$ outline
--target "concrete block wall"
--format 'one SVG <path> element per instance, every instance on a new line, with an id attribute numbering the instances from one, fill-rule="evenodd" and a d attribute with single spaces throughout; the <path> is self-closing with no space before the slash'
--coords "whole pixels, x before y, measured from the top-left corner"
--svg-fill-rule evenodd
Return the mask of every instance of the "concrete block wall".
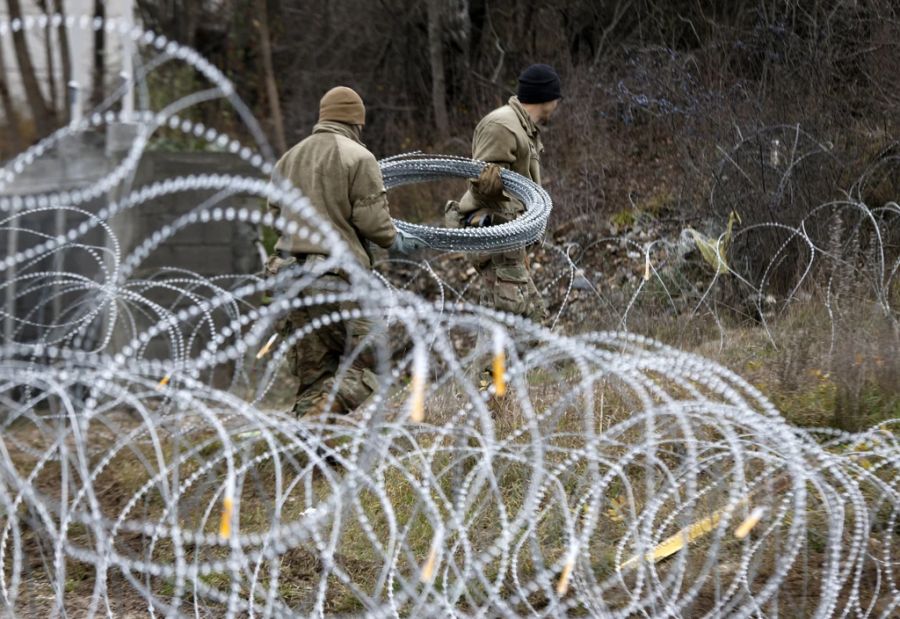
<path id="1" fill-rule="evenodd" d="M 257 231 L 252 225 L 232 222 L 209 222 L 184 228 L 153 250 L 130 279 L 161 279 L 160 270 L 166 267 L 185 269 L 203 277 L 257 274 L 262 266 L 256 243 Z M 112 249 L 114 237 L 119 247 L 120 258 L 125 258 L 155 232 L 207 201 L 214 192 L 189 191 L 169 195 L 119 213 L 109 221 L 112 236 L 98 228 L 79 241 L 102 249 L 94 252 L 72 248 L 27 267 L 26 272 L 60 271 L 88 278 L 100 284 L 105 276 L 95 257 L 99 255 L 107 269 L 113 264 L 111 255 L 101 248 Z M 107 155 L 103 136 L 84 133 L 38 161 L 1 193 L 22 196 L 88 187 L 110 171 L 118 160 Z M 51 297 L 64 286 L 62 278 L 45 277 L 44 284 L 23 295 L 30 283 L 23 281 L 0 291 L 0 304 L 19 317 L 30 314 L 36 325 L 26 327 L 4 320 L 4 336 L 18 341 L 33 341 L 52 324 L 74 312 L 87 311 L 102 300 L 103 292 L 73 292 L 51 301 Z M 174 177 L 206 173 L 258 176 L 257 171 L 235 156 L 223 153 L 202 152 L 196 153 L 146 152 L 130 179 L 115 191 L 79 207 L 93 214 L 127 193 L 148 184 Z M 23 250 L 45 240 L 42 234 L 53 235 L 77 225 L 90 216 L 72 212 L 50 210 L 21 216 L 0 226 L 0 256 Z M 161 286 L 142 290 L 148 301 L 176 310 L 185 303 Z M 215 206 L 241 208 L 262 208 L 263 201 L 256 197 L 237 194 L 223 197 Z M 117 350 L 133 336 L 124 322 L 118 325 L 109 352 Z M 170 358 L 170 344 L 160 338 L 146 352 L 145 357 Z M 135 311 L 138 330 L 146 327 L 151 319 Z M 99 335 L 106 324 L 99 320 L 90 329 Z M 201 288 L 197 292 L 211 296 L 210 292 Z M 196 346 L 206 343 L 201 336 Z M 227 288 L 228 281 L 219 283 Z"/>
<path id="2" fill-rule="evenodd" d="M 183 228 L 156 250 L 143 265 L 142 272 L 166 266 L 177 266 L 205 276 L 253 273 L 262 269 L 254 242 L 257 236 L 256 230 L 251 225 L 232 222 L 208 222 Z M 143 157 L 134 178 L 133 189 L 161 180 L 194 174 L 211 173 L 241 176 L 258 176 L 258 172 L 236 156 L 222 153 L 187 153 L 149 152 Z M 126 253 L 130 251 L 164 224 L 173 222 L 183 215 L 187 214 L 213 196 L 215 192 L 188 191 L 169 195 L 125 212 L 113 219 L 113 226 Z M 262 200 L 247 195 L 233 195 L 216 202 L 216 207 L 262 208 Z"/>

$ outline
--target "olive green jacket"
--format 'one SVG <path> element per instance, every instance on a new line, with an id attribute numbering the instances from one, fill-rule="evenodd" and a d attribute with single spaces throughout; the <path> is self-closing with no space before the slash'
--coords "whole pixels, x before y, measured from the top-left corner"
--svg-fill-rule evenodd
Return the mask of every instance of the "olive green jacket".
<path id="1" fill-rule="evenodd" d="M 314 126 L 312 134 L 289 150 L 276 164 L 273 178 L 282 177 L 291 181 L 309 200 L 318 212 L 333 225 L 358 260 L 365 266 L 371 268 L 372 260 L 365 241 L 370 241 L 384 248 L 390 247 L 396 235 L 396 229 L 391 219 L 382 174 L 375 157 L 360 141 L 357 130 L 352 126 L 336 122 L 322 122 Z M 276 244 L 276 249 L 294 253 L 327 255 L 330 251 L 325 246 L 297 236 L 281 234 Z M 287 209 L 283 214 L 287 218 L 309 228 L 315 228 L 315 224 L 304 220 Z M 280 206 L 269 202 L 269 209 L 275 216 L 282 215 Z"/>
<path id="2" fill-rule="evenodd" d="M 508 104 L 493 111 L 484 117 L 476 127 L 473 139 L 472 158 L 495 164 L 516 172 L 538 184 L 541 184 L 540 155 L 543 149 L 540 137 L 540 130 L 527 113 L 516 96 L 509 98 Z M 482 208 L 487 208 L 513 218 L 524 211 L 523 204 L 506 194 L 501 201 L 488 204 L 474 196 L 471 187 L 460 201 L 459 210 L 463 213 L 470 213 Z"/>

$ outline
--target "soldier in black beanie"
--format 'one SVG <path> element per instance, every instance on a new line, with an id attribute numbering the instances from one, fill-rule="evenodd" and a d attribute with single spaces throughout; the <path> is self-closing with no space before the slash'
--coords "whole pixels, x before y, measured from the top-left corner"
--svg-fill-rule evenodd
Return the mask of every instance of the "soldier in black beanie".
<path id="1" fill-rule="evenodd" d="M 518 78 L 518 84 L 517 97 L 522 104 L 536 104 L 556 101 L 562 98 L 559 76 L 551 66 L 544 64 L 534 64 L 525 69 Z"/>
<path id="2" fill-rule="evenodd" d="M 504 192 L 499 172 L 501 168 L 510 169 L 541 185 L 540 159 L 543 148 L 540 136 L 540 125 L 546 124 L 556 109 L 562 96 L 559 76 L 553 68 L 544 64 L 535 64 L 524 70 L 518 78 L 517 95 L 510 97 L 508 103 L 485 116 L 475 128 L 472 157 L 488 163 L 478 179 L 471 181 L 469 191 L 458 201 L 450 200 L 445 207 L 447 225 L 466 227 L 494 225 L 514 220 L 524 212 L 523 203 Z M 474 256 L 475 265 L 482 278 L 482 304 L 506 312 L 523 316 L 539 324 L 547 317 L 544 303 L 532 280 L 524 248 L 496 254 Z"/>

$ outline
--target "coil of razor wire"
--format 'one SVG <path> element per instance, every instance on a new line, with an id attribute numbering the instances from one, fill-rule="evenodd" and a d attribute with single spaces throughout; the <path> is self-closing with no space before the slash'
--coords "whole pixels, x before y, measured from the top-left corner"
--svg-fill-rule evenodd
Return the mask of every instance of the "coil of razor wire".
<path id="1" fill-rule="evenodd" d="M 230 151 L 268 175 L 261 153 L 210 127 L 144 110 L 131 116 L 141 129 L 126 161 L 83 189 L 0 198 L 0 238 L 22 237 L 4 260 L 7 333 L 0 343 L 0 603 L 6 616 L 223 616 L 442 616 L 893 617 L 899 608 L 900 420 L 888 419 L 861 433 L 795 428 L 754 385 L 715 362 L 631 333 L 589 332 L 573 337 L 471 304 L 424 304 L 414 291 L 383 286 L 342 247 L 329 258 L 356 277 L 318 292 L 310 264 L 292 286 L 275 289 L 255 275 L 221 272 L 204 277 L 157 250 L 183 228 L 219 223 L 272 223 L 272 217 L 228 201 L 235 194 L 275 200 L 297 217 L 297 233 L 334 237 L 326 222 L 298 192 L 251 178 L 218 174 L 174 175 L 113 200 L 112 191 L 134 168 L 157 129 L 166 126 Z M 324 327 L 361 319 L 378 324 L 367 344 L 384 358 L 378 393 L 344 420 L 296 419 L 277 397 L 294 398 L 278 372 L 303 340 Z M 502 226 L 461 230 L 397 223 L 439 249 L 498 251 L 540 239 L 551 203 L 539 186 L 504 171 L 505 188 L 527 206 L 523 217 Z M 11 31 L 52 27 L 119 29 L 137 43 L 198 69 L 208 67 L 194 52 L 122 22 L 57 17 L 0 23 L 0 40 Z M 382 161 L 387 186 L 478 175 L 484 163 L 464 159 L 405 156 Z M 187 192 L 212 193 L 187 214 L 160 218 L 153 230 L 127 244 L 111 221 L 119 213 Z M 29 170 L 60 135 L 106 124 L 106 115 L 91 114 L 84 124 L 63 129 L 0 169 L 0 186 Z M 272 319 L 297 308 L 321 311 L 294 333 L 272 333 Z M 886 310 L 900 265 L 881 256 L 877 272 Z M 41 214 L 57 209 L 72 217 L 49 238 Z M 467 370 L 492 361 L 492 380 L 481 386 Z M 492 355 L 464 345 L 484 332 L 492 334 Z M 864 205 L 838 201 L 816 213 L 863 211 Z M 829 298 L 828 313 L 860 304 L 839 294 Z M 879 220 L 866 210 L 879 241 L 895 220 Z M 219 72 L 206 71 L 224 97 L 234 94 Z M 824 254 L 797 228 L 771 223 Z M 215 370 L 228 378 L 226 389 L 203 381 Z M 86 236 L 92 225 L 104 231 L 100 242 Z M 402 352 L 378 332 L 413 348 Z M 266 288 L 273 291 L 267 305 L 256 302 Z M 163 267 L 146 270 L 160 254 Z M 896 202 L 881 208 L 894 218 Z"/>
<path id="2" fill-rule="evenodd" d="M 529 179 L 512 171 L 504 169 L 500 173 L 506 192 L 525 206 L 525 213 L 511 222 L 487 227 L 449 228 L 411 223 L 395 219 L 395 225 L 403 231 L 421 238 L 433 249 L 447 251 L 477 252 L 490 253 L 508 251 L 539 241 L 543 237 L 552 207 L 552 201 L 544 189 Z M 481 161 L 448 156 L 432 157 L 415 153 L 384 159 L 379 162 L 387 189 L 412 184 L 441 180 L 445 178 L 474 178 L 478 176 L 486 164 Z"/>

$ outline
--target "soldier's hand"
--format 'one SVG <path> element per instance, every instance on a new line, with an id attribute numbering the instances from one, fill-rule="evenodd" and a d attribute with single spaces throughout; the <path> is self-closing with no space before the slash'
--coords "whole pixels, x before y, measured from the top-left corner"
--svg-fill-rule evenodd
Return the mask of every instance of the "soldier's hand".
<path id="1" fill-rule="evenodd" d="M 427 243 L 421 238 L 398 228 L 397 234 L 389 251 L 404 255 L 409 255 L 418 250 L 428 247 Z"/>
<path id="2" fill-rule="evenodd" d="M 466 227 L 486 227 L 494 225 L 494 218 L 492 213 L 486 209 L 480 209 L 475 211 L 466 217 L 464 222 Z"/>
<path id="3" fill-rule="evenodd" d="M 495 201 L 503 197 L 503 184 L 501 176 L 501 167 L 493 163 L 488 163 L 482 170 L 478 178 L 472 182 L 472 189 L 477 199 L 484 201 Z"/>

